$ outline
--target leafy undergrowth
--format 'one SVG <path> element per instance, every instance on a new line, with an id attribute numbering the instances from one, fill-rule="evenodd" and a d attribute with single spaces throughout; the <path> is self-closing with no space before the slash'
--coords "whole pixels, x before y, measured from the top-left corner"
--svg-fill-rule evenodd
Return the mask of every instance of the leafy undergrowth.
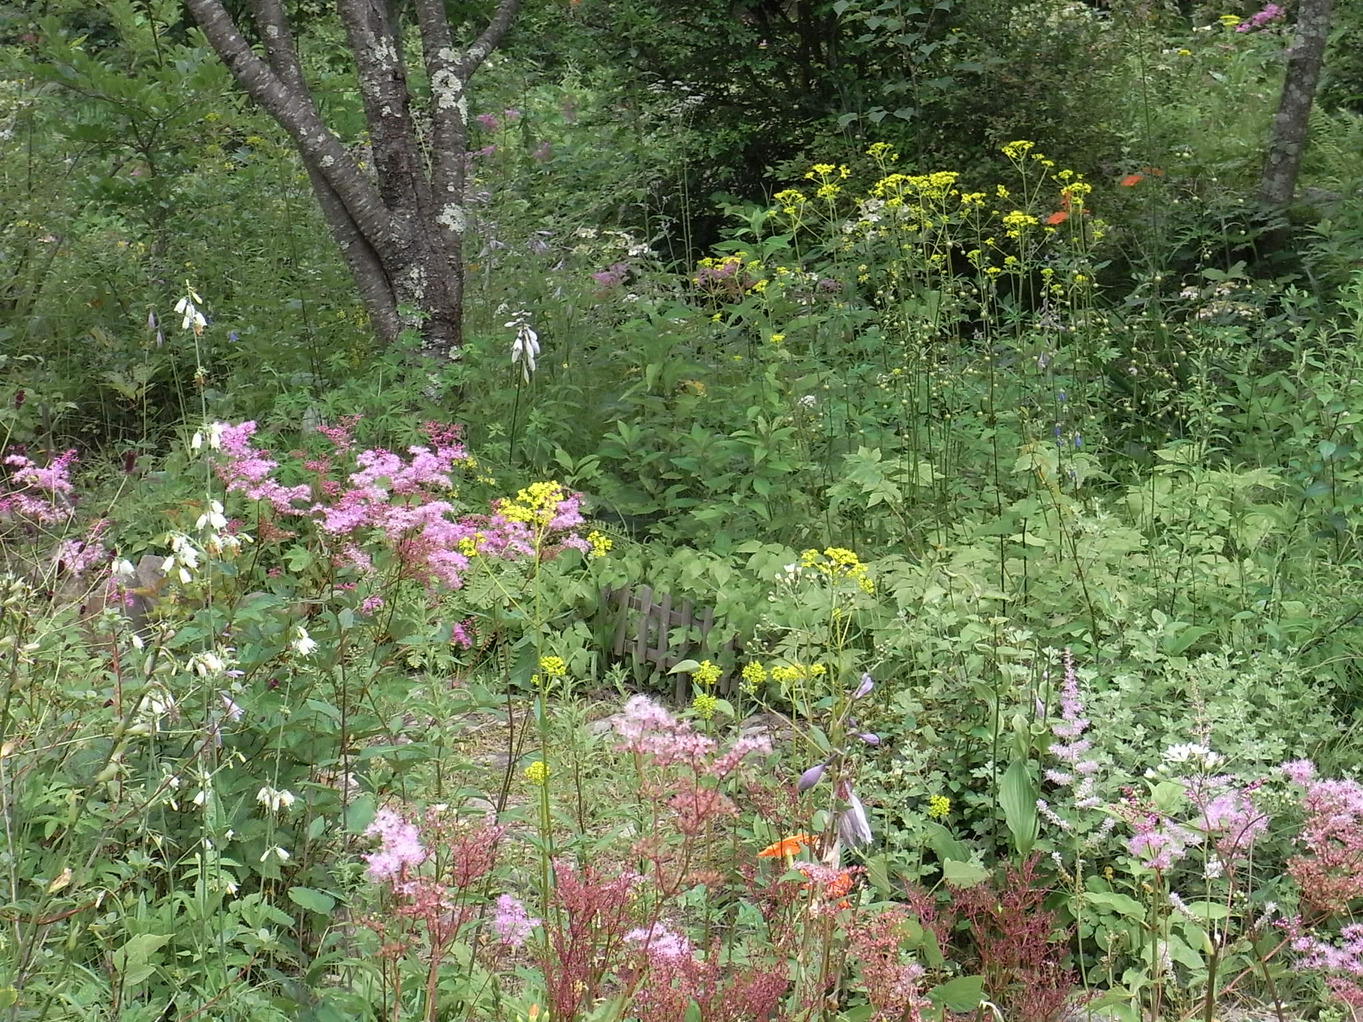
<path id="1" fill-rule="evenodd" d="M 208 426 L 186 446 L 180 478 L 201 480 L 202 498 L 178 501 L 137 562 L 104 551 L 110 523 L 79 529 L 70 456 L 44 466 L 14 455 L 2 504 L 12 560 L 0 616 L 6 670 L 0 771 L 7 834 L 4 997 L 11 1017 L 187 1018 L 206 1012 L 232 1018 L 891 1019 L 991 1014 L 1039 1022 L 1082 1010 L 1123 1019 L 1217 1014 L 1246 996 L 1284 1016 L 1327 997 L 1355 1004 L 1361 944 L 1349 912 L 1363 894 L 1363 787 L 1283 757 L 1285 712 L 1303 718 L 1278 661 L 1261 666 L 1277 685 L 1257 707 L 1252 669 L 1213 653 L 1185 662 L 1188 708 L 1177 742 L 1154 725 L 1169 692 L 1142 693 L 1010 628 L 993 652 L 1011 671 L 983 686 L 940 659 L 945 688 L 915 681 L 885 653 L 908 565 L 833 547 L 794 552 L 767 585 L 773 610 L 733 663 L 682 661 L 692 703 L 673 710 L 633 685 L 624 665 L 592 672 L 589 604 L 614 556 L 611 541 L 584 521 L 578 496 L 549 481 L 481 506 L 462 496 L 479 471 L 451 428 L 429 422 L 402 455 L 356 442 L 357 421 L 341 421 L 280 458 L 259 447 L 254 424 Z M 1214 679 L 1237 669 L 1240 687 L 1217 692 Z M 1216 748 L 1234 742 L 1243 765 Z"/>

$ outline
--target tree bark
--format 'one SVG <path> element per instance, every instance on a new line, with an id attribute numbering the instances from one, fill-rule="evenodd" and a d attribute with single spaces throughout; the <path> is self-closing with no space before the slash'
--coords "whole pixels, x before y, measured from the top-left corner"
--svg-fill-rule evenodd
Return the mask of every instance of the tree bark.
<path id="1" fill-rule="evenodd" d="M 1280 102 L 1274 121 L 1259 189 L 1260 200 L 1268 206 L 1282 208 L 1289 204 L 1293 197 L 1307 134 L 1309 115 L 1319 81 L 1330 25 L 1333 0 L 1299 0 L 1295 38 L 1290 50 Z"/>
<path id="2" fill-rule="evenodd" d="M 377 182 L 372 182 L 321 118 L 306 83 L 288 21 L 280 0 L 249 0 L 265 58 L 249 47 L 221 0 L 186 0 L 186 5 L 240 87 L 288 133 L 300 155 L 329 228 L 342 253 L 379 339 L 390 345 L 407 328 L 420 331 L 423 355 L 451 358 L 462 344 L 463 238 L 468 222 L 464 201 L 467 136 L 467 86 L 484 59 L 506 38 L 520 0 L 502 0 L 480 37 L 462 51 L 454 46 L 443 0 L 415 0 L 423 60 L 431 88 L 430 106 L 416 114 L 401 44 L 402 28 L 390 0 L 338 0 L 337 6 L 355 60 Z M 430 153 L 424 152 L 418 122 L 430 124 Z"/>

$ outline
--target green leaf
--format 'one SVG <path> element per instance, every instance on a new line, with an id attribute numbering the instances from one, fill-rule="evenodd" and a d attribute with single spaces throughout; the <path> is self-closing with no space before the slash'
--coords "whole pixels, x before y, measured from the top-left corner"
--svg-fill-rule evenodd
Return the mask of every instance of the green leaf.
<path id="1" fill-rule="evenodd" d="M 960 861 L 952 859 L 946 859 L 943 863 L 943 872 L 944 878 L 948 885 L 960 888 L 966 888 L 975 886 L 987 880 L 990 875 L 989 870 L 969 862 Z"/>
<path id="2" fill-rule="evenodd" d="M 978 1008 L 983 997 L 983 976 L 974 975 L 958 977 L 929 990 L 926 996 L 934 1003 L 954 1012 L 960 1013 L 971 1012 Z"/>
<path id="3" fill-rule="evenodd" d="M 1016 849 L 1021 856 L 1025 857 L 1030 853 L 1039 833 L 1039 815 L 1036 808 L 1038 791 L 1029 771 L 1027 762 L 1017 759 L 1012 762 L 1001 780 L 999 788 L 999 803 L 1009 830 L 1013 837 Z"/>
<path id="4" fill-rule="evenodd" d="M 943 860 L 951 859 L 963 861 L 970 859 L 970 850 L 966 845 L 958 840 L 942 825 L 933 821 L 929 821 L 924 826 L 928 846 Z"/>
<path id="5" fill-rule="evenodd" d="M 699 661 L 692 659 L 686 659 L 676 664 L 668 673 L 670 675 L 685 673 L 693 673 L 700 665 Z"/>
<path id="6" fill-rule="evenodd" d="M 170 934 L 138 934 L 133 936 L 119 949 L 114 952 L 112 957 L 114 969 L 120 974 L 124 986 L 135 986 L 146 980 L 156 972 L 156 966 L 149 961 L 157 951 L 172 939 Z"/>
<path id="7" fill-rule="evenodd" d="M 1229 913 L 1227 908 L 1223 903 L 1208 901 L 1194 901 L 1186 904 L 1186 908 L 1190 914 L 1200 919 L 1207 920 L 1218 920 L 1225 919 Z"/>
<path id="8" fill-rule="evenodd" d="M 1114 892 L 1106 892 L 1088 891 L 1083 894 L 1083 898 L 1088 903 L 1095 906 L 1109 909 L 1124 917 L 1140 921 L 1145 919 L 1146 911 L 1143 905 L 1129 896 Z"/>
<path id="9" fill-rule="evenodd" d="M 866 861 L 867 876 L 871 884 L 879 894 L 888 897 L 892 892 L 888 872 L 888 860 L 884 854 L 877 854 Z"/>
<path id="10" fill-rule="evenodd" d="M 322 915 L 329 915 L 335 905 L 335 898 L 323 892 L 307 887 L 295 886 L 288 890 L 288 897 L 296 904 L 309 911 Z"/>
<path id="11" fill-rule="evenodd" d="M 700 1007 L 695 1000 L 690 1000 L 687 1006 L 684 1015 L 684 1022 L 704 1022 L 702 1012 Z"/>

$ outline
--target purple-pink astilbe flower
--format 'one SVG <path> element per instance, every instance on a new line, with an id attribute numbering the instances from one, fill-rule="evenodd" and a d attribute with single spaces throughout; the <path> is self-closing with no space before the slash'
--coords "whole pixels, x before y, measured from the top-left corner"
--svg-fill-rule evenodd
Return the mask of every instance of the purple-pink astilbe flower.
<path id="1" fill-rule="evenodd" d="M 501 942 L 510 947 L 519 947 L 524 944 L 536 926 L 540 925 L 541 920 L 529 916 L 523 903 L 509 894 L 502 894 L 497 899 L 493 927 Z"/>
<path id="2" fill-rule="evenodd" d="M 1100 807 L 1104 801 L 1097 795 L 1097 776 L 1100 770 L 1099 762 L 1092 752 L 1092 744 L 1085 735 L 1091 724 L 1086 716 L 1072 652 L 1067 648 L 1063 653 L 1063 680 L 1059 695 L 1060 718 L 1051 724 L 1052 739 L 1048 752 L 1060 762 L 1061 767 L 1045 769 L 1044 776 L 1056 789 L 1055 800 L 1064 799 L 1067 809 L 1075 814 Z M 1036 806 L 1039 814 L 1059 830 L 1069 833 L 1075 832 L 1075 821 L 1061 816 L 1048 799 L 1037 799 Z M 1092 847 L 1106 838 L 1115 826 L 1116 818 L 1106 814 L 1100 825 L 1084 841 L 1084 848 Z"/>
<path id="3" fill-rule="evenodd" d="M 1284 766 L 1284 772 L 1302 789 L 1301 804 L 1306 817 L 1296 843 L 1304 850 L 1288 859 L 1288 872 L 1300 887 L 1303 901 L 1314 908 L 1327 913 L 1346 912 L 1350 902 L 1363 898 L 1363 785 L 1351 780 L 1316 778 L 1308 762 L 1302 761 Z"/>

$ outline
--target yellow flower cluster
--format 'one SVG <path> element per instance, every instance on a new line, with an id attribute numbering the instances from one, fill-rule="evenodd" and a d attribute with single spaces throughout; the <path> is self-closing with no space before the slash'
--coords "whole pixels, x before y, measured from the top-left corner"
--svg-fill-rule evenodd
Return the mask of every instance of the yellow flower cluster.
<path id="1" fill-rule="evenodd" d="M 597 530 L 592 530 L 586 538 L 591 547 L 590 556 L 594 558 L 604 557 L 613 545 L 613 541 L 607 536 Z"/>
<path id="2" fill-rule="evenodd" d="M 523 771 L 524 776 L 532 785 L 543 787 L 547 782 L 550 772 L 546 763 L 541 760 L 534 760 Z"/>
<path id="3" fill-rule="evenodd" d="M 814 549 L 805 550 L 801 556 L 801 568 L 814 570 L 833 580 L 851 579 L 855 581 L 859 589 L 868 594 L 874 593 L 874 585 L 867 573 L 867 569 L 854 552 L 845 548 L 829 547 L 821 552 Z"/>
<path id="4" fill-rule="evenodd" d="M 721 668 L 707 659 L 702 661 L 692 674 L 692 679 L 694 683 L 701 687 L 707 688 L 714 685 L 719 679 L 721 675 Z"/>
<path id="5" fill-rule="evenodd" d="M 718 707 L 718 698 L 710 693 L 697 693 L 694 697 L 692 703 L 692 709 L 700 719 L 707 722 L 711 720 Z"/>
<path id="6" fill-rule="evenodd" d="M 770 678 L 779 684 L 787 684 L 807 678 L 815 678 L 824 676 L 827 668 L 822 664 L 816 664 L 806 667 L 796 662 L 791 663 L 775 665 L 770 670 Z"/>
<path id="7" fill-rule="evenodd" d="M 844 180 L 850 176 L 850 170 L 846 165 L 816 164 L 805 175 L 805 179 L 817 181 L 818 185 L 815 192 L 816 197 L 828 201 L 836 197 L 841 190 L 840 186 L 833 182 L 837 180 Z"/>
<path id="8" fill-rule="evenodd" d="M 924 175 L 890 174 L 872 185 L 871 193 L 874 197 L 885 199 L 887 205 L 893 205 L 909 197 L 915 197 L 922 201 L 934 202 L 959 194 L 952 189 L 959 176 L 956 172 L 940 171 Z"/>
<path id="9" fill-rule="evenodd" d="M 767 680 L 767 671 L 759 661 L 753 661 L 744 666 L 741 673 L 744 690 L 750 694 L 757 691 L 760 686 Z"/>
<path id="10" fill-rule="evenodd" d="M 559 504 L 567 498 L 567 493 L 558 481 L 536 482 L 519 491 L 513 501 L 505 501 L 498 508 L 500 514 L 508 520 L 522 522 L 538 528 L 546 527 L 557 512 Z"/>
<path id="11" fill-rule="evenodd" d="M 949 798 L 940 794 L 936 794 L 929 798 L 927 804 L 927 815 L 934 820 L 940 820 L 945 818 L 950 812 L 951 806 L 951 802 Z"/>
<path id="12" fill-rule="evenodd" d="M 542 673 L 550 679 L 563 678 L 567 673 L 567 667 L 565 662 L 560 656 L 551 656 L 540 657 L 539 666 Z"/>
<path id="13" fill-rule="evenodd" d="M 1006 229 L 1007 237 L 1015 239 L 1020 238 L 1025 229 L 1032 226 L 1036 226 L 1039 222 L 1038 218 L 1019 210 L 1013 210 L 1003 216 L 1002 221 Z"/>

